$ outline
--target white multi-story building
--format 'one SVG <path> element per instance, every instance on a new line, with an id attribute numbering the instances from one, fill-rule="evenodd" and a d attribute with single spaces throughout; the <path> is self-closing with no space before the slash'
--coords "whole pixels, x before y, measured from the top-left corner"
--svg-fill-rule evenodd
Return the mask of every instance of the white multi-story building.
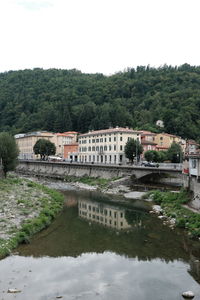
<path id="1" fill-rule="evenodd" d="M 132 129 L 116 127 L 117 128 L 111 128 L 102 130 L 94 131 L 90 131 L 87 133 L 79 135 L 78 141 L 79 145 L 78 162 L 100 163 L 105 163 L 114 164 L 125 163 L 127 160 L 124 153 L 124 149 L 127 142 L 129 140 L 132 138 L 141 142 L 141 133 Z"/>

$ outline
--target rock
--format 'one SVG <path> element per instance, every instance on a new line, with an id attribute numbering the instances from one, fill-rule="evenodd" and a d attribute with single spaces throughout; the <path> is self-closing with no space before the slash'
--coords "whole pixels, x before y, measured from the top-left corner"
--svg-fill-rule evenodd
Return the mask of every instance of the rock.
<path id="1" fill-rule="evenodd" d="M 7 293 L 20 293 L 22 291 L 15 288 L 11 288 L 9 289 L 8 289 Z"/>
<path id="2" fill-rule="evenodd" d="M 163 210 L 160 205 L 153 205 L 153 207 L 152 207 L 154 212 L 158 214 L 160 214 L 164 211 Z"/>
<path id="3" fill-rule="evenodd" d="M 59 299 L 63 298 L 63 296 L 56 296 L 57 299 Z"/>
<path id="4" fill-rule="evenodd" d="M 193 299 L 195 295 L 194 294 L 192 291 L 187 291 L 182 293 L 182 297 L 186 299 Z"/>

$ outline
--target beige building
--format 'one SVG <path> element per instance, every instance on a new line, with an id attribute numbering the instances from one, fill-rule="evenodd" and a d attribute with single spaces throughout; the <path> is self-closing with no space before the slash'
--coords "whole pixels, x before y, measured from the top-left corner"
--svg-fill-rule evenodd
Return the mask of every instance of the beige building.
<path id="1" fill-rule="evenodd" d="M 125 158 L 124 149 L 126 144 L 128 140 L 132 138 L 141 142 L 141 136 L 140 132 L 127 128 L 123 128 L 117 127 L 113 128 L 95 131 L 90 131 L 87 133 L 79 135 L 78 143 L 79 143 L 78 162 L 104 163 L 108 163 L 115 164 L 124 163 L 128 160 Z"/>
<path id="2" fill-rule="evenodd" d="M 87 200 L 80 200 L 79 199 L 78 204 L 79 217 L 90 220 L 90 221 L 98 223 L 108 227 L 114 228 L 118 230 L 128 229 L 132 227 L 129 225 L 125 217 L 125 209 L 123 209 L 109 205 L 101 203 L 91 201 Z"/>
<path id="3" fill-rule="evenodd" d="M 19 159 L 34 159 L 38 157 L 34 154 L 33 148 L 36 142 L 40 139 L 46 139 L 52 141 L 53 135 L 52 133 L 44 131 L 36 131 L 38 132 L 34 132 L 25 134 L 19 134 L 15 135 L 15 138 L 20 151 L 19 155 Z"/>
<path id="4" fill-rule="evenodd" d="M 56 148 L 56 155 L 57 155 L 64 158 L 64 145 L 68 145 L 73 144 L 77 142 L 77 137 L 78 133 L 74 131 L 69 131 L 71 132 L 57 133 L 53 134 L 53 137 L 51 141 L 55 144 Z"/>
<path id="5" fill-rule="evenodd" d="M 23 134 L 19 134 L 15 135 L 16 141 L 18 145 L 20 153 L 19 155 L 19 159 L 34 159 L 38 158 L 38 156 L 34 154 L 33 148 L 36 142 L 40 139 L 46 139 L 50 141 L 55 144 L 56 148 L 56 155 L 62 157 L 64 157 L 64 145 L 73 143 L 77 141 L 77 132 L 76 132 L 54 133 L 45 131 L 36 131 L 38 132 L 34 132 Z"/>

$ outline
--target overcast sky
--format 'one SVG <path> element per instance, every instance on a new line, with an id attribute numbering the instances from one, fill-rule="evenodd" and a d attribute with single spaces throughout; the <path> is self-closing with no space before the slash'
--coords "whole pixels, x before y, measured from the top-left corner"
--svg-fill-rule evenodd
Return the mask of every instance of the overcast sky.
<path id="1" fill-rule="evenodd" d="M 0 0 L 0 37 L 1 41 L 0 48 L 0 72 L 30 68 L 55 68 L 70 69 L 75 68 L 85 73 L 97 73 L 112 74 L 130 67 L 141 65 L 160 66 L 164 64 L 179 65 L 186 63 L 193 65 L 200 65 L 200 0 Z"/>

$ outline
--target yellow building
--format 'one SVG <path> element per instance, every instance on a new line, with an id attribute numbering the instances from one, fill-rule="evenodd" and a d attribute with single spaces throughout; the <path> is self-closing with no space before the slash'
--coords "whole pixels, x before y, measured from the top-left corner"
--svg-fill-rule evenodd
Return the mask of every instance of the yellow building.
<path id="1" fill-rule="evenodd" d="M 79 142 L 79 149 L 78 158 L 79 162 L 104 163 L 108 163 L 117 164 L 126 162 L 124 151 L 125 146 L 128 140 L 132 138 L 139 141 L 141 144 L 141 133 L 132 129 L 116 127 L 117 128 L 112 128 L 101 130 L 94 131 L 90 131 L 87 133 L 79 135 L 78 144 Z"/>
<path id="2" fill-rule="evenodd" d="M 156 150 L 167 150 L 172 144 L 174 142 L 178 144 L 182 147 L 183 151 L 184 151 L 185 144 L 184 140 L 180 137 L 171 134 L 165 133 L 157 133 L 155 137 L 155 143 L 157 144 L 156 148 L 158 149 Z"/>

